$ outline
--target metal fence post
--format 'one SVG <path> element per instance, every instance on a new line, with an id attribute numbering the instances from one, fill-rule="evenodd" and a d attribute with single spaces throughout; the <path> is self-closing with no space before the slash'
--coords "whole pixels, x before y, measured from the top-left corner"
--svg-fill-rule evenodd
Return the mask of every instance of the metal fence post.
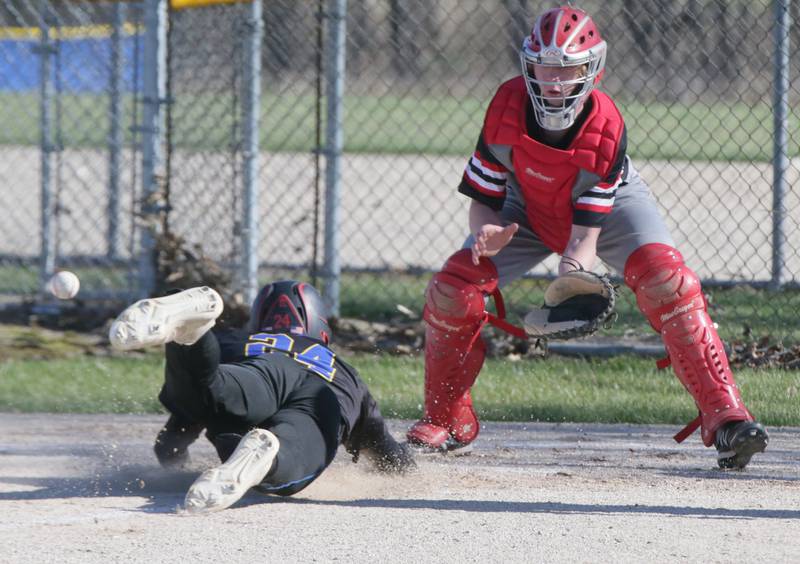
<path id="1" fill-rule="evenodd" d="M 258 289 L 258 270 L 259 258 L 258 251 L 259 185 L 258 181 L 259 159 L 259 132 L 261 81 L 261 48 L 263 31 L 262 10 L 262 0 L 252 0 L 250 11 L 246 24 L 247 36 L 245 41 L 244 73 L 242 114 L 243 132 L 243 228 L 242 232 L 244 253 L 242 279 L 244 283 L 244 293 L 248 304 L 255 299 Z"/>
<path id="2" fill-rule="evenodd" d="M 167 0 L 146 0 L 144 13 L 145 35 L 143 90 L 142 155 L 142 192 L 141 211 L 143 222 L 140 228 L 140 281 L 139 294 L 148 295 L 154 290 L 156 282 L 155 243 L 156 220 L 159 208 L 161 181 L 164 177 L 163 142 L 166 129 L 165 117 L 162 107 L 166 100 L 167 52 Z"/>
<path id="3" fill-rule="evenodd" d="M 108 259 L 116 259 L 119 254 L 119 203 L 121 153 L 123 145 L 122 110 L 123 76 L 123 28 L 125 16 L 125 4 L 118 2 L 114 4 L 110 60 L 110 82 L 109 86 L 110 94 L 109 119 L 110 124 L 109 135 L 109 183 L 107 253 Z"/>
<path id="4" fill-rule="evenodd" d="M 781 289 L 785 276 L 784 254 L 785 238 L 784 224 L 785 220 L 784 198 L 786 191 L 786 176 L 788 169 L 788 94 L 789 88 L 790 0 L 775 0 L 775 60 L 774 91 L 774 141 L 773 164 L 773 224 L 772 239 L 773 243 L 771 288 L 775 290 Z"/>
<path id="5" fill-rule="evenodd" d="M 327 109 L 325 150 L 326 162 L 325 180 L 326 190 L 325 213 L 325 238 L 324 293 L 332 316 L 338 317 L 340 308 L 340 278 L 339 245 L 341 170 L 341 157 L 343 149 L 343 97 L 345 81 L 345 54 L 346 22 L 347 0 L 330 0 L 327 17 L 329 34 L 327 51 L 328 61 L 325 68 Z"/>
<path id="6" fill-rule="evenodd" d="M 55 48 L 51 41 L 50 34 L 50 21 L 51 16 L 47 0 L 42 0 L 39 24 L 41 36 L 39 45 L 41 81 L 40 86 L 40 136 L 41 158 L 41 242 L 40 265 L 40 283 L 42 288 L 55 269 L 55 260 L 56 240 L 54 230 L 54 216 L 55 210 L 52 186 L 52 154 L 54 150 L 52 128 L 52 108 L 54 93 L 54 85 L 52 60 Z"/>

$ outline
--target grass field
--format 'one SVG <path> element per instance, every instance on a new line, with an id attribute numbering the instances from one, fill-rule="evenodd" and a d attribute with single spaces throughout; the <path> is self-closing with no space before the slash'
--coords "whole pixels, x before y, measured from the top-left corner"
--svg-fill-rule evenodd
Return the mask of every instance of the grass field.
<path id="1" fill-rule="evenodd" d="M 474 389 L 474 399 L 480 418 L 488 420 L 660 423 L 683 425 L 697 415 L 691 399 L 670 371 L 657 371 L 652 360 L 628 357 L 590 361 L 557 357 L 544 360 L 524 361 L 489 360 Z M 71 413 L 154 413 L 162 411 L 156 399 L 163 379 L 163 356 L 154 354 L 132 357 L 82 357 L 54 360 L 19 360 L 0 362 L 0 411 Z M 358 368 L 377 398 L 385 415 L 413 419 L 421 414 L 423 369 L 422 358 L 358 355 L 347 358 Z M 749 408 L 765 423 L 771 425 L 800 425 L 800 372 L 773 370 L 742 370 L 737 373 L 737 380 Z"/>
<path id="2" fill-rule="evenodd" d="M 720 288 L 706 287 L 705 291 L 710 300 L 709 310 L 712 317 L 719 326 L 720 335 L 726 340 L 742 339 L 745 328 L 749 328 L 755 337 L 771 336 L 776 339 L 783 339 L 787 342 L 800 342 L 800 325 L 797 321 L 797 313 L 800 309 L 800 290 L 786 290 L 776 292 L 744 286 Z M 422 311 L 424 291 L 429 275 L 419 277 L 398 275 L 375 278 L 369 275 L 347 275 L 342 285 L 342 315 L 346 317 L 364 317 L 368 319 L 390 319 L 397 316 L 397 304 L 401 304 L 419 315 Z M 518 323 L 530 307 L 543 303 L 543 293 L 549 281 L 526 279 L 509 286 L 503 293 L 510 319 Z M 604 333 L 619 336 L 632 333 L 638 336 L 646 336 L 654 333 L 637 307 L 632 292 L 622 285 L 617 306 L 618 320 Z"/>
<path id="3" fill-rule="evenodd" d="M 777 292 L 744 286 L 721 288 L 705 287 L 711 316 L 719 326 L 719 333 L 725 341 L 742 339 L 746 328 L 757 338 L 769 336 L 790 343 L 800 342 L 800 325 L 797 321 L 797 313 L 800 309 L 800 292 L 794 289 Z M 375 320 L 385 320 L 397 317 L 397 305 L 401 304 L 421 316 L 425 289 L 429 275 L 417 277 L 395 274 L 378 278 L 373 275 L 358 274 L 346 276 L 342 286 L 342 316 L 347 317 L 362 317 Z M 503 293 L 509 318 L 518 324 L 529 308 L 543 303 L 545 289 L 549 281 L 526 279 L 509 286 Z M 624 335 L 647 336 L 655 334 L 637 307 L 632 292 L 622 285 L 617 306 L 618 320 L 603 334 L 620 336 Z"/>
<path id="4" fill-rule="evenodd" d="M 122 267 L 88 267 L 71 267 L 72 271 L 77 274 L 81 282 L 82 289 L 99 288 L 110 290 L 122 290 L 127 288 L 131 282 L 135 280 L 135 274 Z M 39 283 L 39 270 L 38 265 L 22 266 L 0 264 L 0 294 L 4 293 L 15 294 L 21 292 L 35 293 Z"/>
<path id="5" fill-rule="evenodd" d="M 628 127 L 629 153 L 637 159 L 659 159 L 768 162 L 772 157 L 772 109 L 767 103 L 752 105 L 715 102 L 712 106 L 701 103 L 690 105 L 654 103 L 620 103 Z M 345 151 L 357 153 L 406 153 L 440 155 L 469 155 L 474 148 L 488 99 L 380 96 L 351 96 L 345 97 Z M 231 135 L 238 117 L 233 98 L 225 95 L 177 95 L 173 109 L 173 142 L 180 149 L 229 151 L 233 142 Z M 310 152 L 315 146 L 315 98 L 309 95 L 281 96 L 267 94 L 262 97 L 261 146 L 264 150 Z M 60 100 L 61 127 L 52 129 L 66 147 L 100 147 L 106 145 L 109 125 L 107 96 L 64 94 Z M 0 120 L 4 125 L 0 134 L 0 145 L 37 145 L 39 141 L 39 101 L 36 93 L 4 93 L 0 94 Z M 130 128 L 133 111 L 133 97 L 124 99 L 125 133 L 129 144 L 133 138 Z M 800 155 L 800 137 L 790 134 L 790 156 Z M 795 110 L 790 117 L 789 132 L 797 131 L 800 126 L 800 114 Z"/>
<path id="6" fill-rule="evenodd" d="M 750 329 L 752 335 L 759 338 L 767 336 L 790 343 L 800 342 L 800 325 L 797 321 L 797 313 L 800 309 L 800 290 L 787 290 L 777 292 L 745 286 L 719 288 L 706 287 L 705 291 L 710 300 L 710 312 L 723 339 L 728 341 L 741 339 L 746 328 Z M 341 286 L 341 316 L 383 321 L 399 318 L 398 305 L 408 307 L 418 318 L 422 313 L 424 293 L 430 274 L 410 275 L 397 273 L 381 274 L 343 274 Z M 526 279 L 515 283 L 503 292 L 511 320 L 518 323 L 531 306 L 541 304 L 547 281 Z M 637 308 L 632 293 L 625 287 L 621 287 L 617 310 L 619 318 L 605 334 L 648 336 L 653 332 Z M 126 290 L 130 281 L 129 276 L 124 270 L 89 267 L 73 269 L 81 280 L 84 293 L 98 287 L 107 290 Z M 37 273 L 35 269 L 0 265 L 0 293 L 16 294 L 23 288 L 32 293 L 37 288 Z M 263 274 L 263 280 L 285 278 L 307 277 L 296 272 L 271 270 Z"/>

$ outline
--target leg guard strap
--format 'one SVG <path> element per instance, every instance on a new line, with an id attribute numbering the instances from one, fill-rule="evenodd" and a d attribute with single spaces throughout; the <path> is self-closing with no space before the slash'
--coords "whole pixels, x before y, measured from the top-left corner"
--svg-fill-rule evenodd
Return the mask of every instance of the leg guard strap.
<path id="1" fill-rule="evenodd" d="M 679 443 L 683 442 L 687 438 L 692 434 L 701 426 L 703 416 L 699 415 L 684 427 L 681 431 L 674 435 L 674 440 Z"/>

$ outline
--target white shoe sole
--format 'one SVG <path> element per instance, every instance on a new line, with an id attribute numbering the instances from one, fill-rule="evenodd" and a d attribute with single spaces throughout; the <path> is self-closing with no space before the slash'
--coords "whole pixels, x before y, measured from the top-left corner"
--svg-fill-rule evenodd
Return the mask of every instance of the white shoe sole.
<path id="1" fill-rule="evenodd" d="M 220 466 L 206 471 L 193 483 L 186 495 L 184 507 L 188 514 L 204 514 L 226 509 L 242 498 L 249 489 L 259 484 L 269 471 L 280 448 L 279 439 L 268 430 L 258 428 L 252 430 L 243 437 L 236 449 L 227 461 Z"/>
<path id="2" fill-rule="evenodd" d="M 141 300 L 126 308 L 113 322 L 109 331 L 109 339 L 113 347 L 119 350 L 128 350 L 164 344 L 173 341 L 186 345 L 192 344 L 211 328 L 223 310 L 223 300 L 216 291 L 208 287 L 196 287 L 165 297 Z"/>

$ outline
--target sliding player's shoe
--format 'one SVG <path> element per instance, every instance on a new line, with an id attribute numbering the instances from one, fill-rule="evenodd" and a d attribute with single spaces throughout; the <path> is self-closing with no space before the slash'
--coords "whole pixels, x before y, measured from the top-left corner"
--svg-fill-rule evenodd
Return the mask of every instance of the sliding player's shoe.
<path id="1" fill-rule="evenodd" d="M 191 486 L 185 498 L 185 510 L 191 514 L 203 514 L 222 510 L 227 508 L 243 497 L 250 488 L 259 484 L 270 470 L 280 447 L 279 441 L 275 435 L 268 430 L 257 428 L 247 433 L 225 463 L 218 467 L 205 471 Z"/>
<path id="2" fill-rule="evenodd" d="M 189 289 L 164 297 L 141 300 L 126 308 L 113 322 L 109 331 L 109 339 L 113 347 L 120 350 L 128 350 L 174 342 L 183 345 L 192 345 L 212 328 L 223 309 L 223 301 L 219 294 L 211 288 L 204 286 Z"/>

